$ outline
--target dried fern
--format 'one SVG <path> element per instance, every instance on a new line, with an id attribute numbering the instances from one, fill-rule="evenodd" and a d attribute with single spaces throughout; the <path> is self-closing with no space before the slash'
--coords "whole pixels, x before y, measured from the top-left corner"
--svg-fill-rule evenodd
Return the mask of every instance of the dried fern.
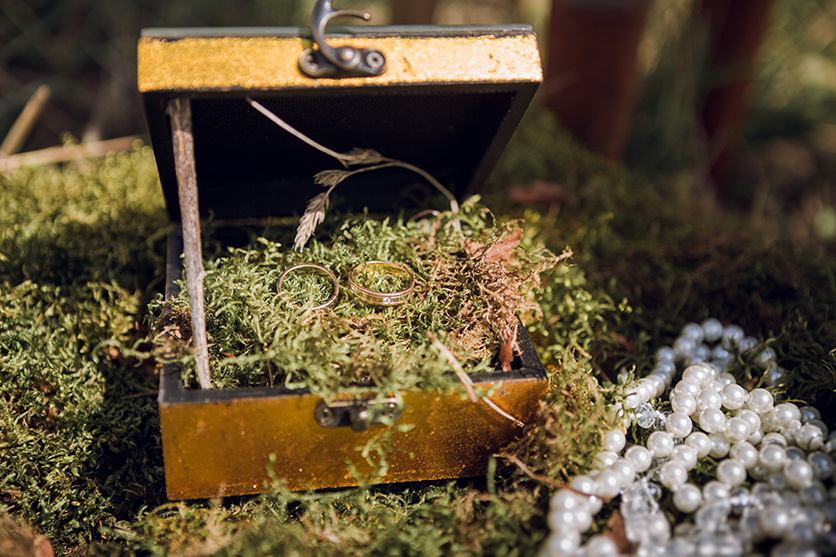
<path id="1" fill-rule="evenodd" d="M 419 174 L 432 185 L 450 201 L 452 212 L 457 213 L 459 209 L 458 203 L 454 195 L 431 175 L 422 169 L 405 162 L 385 157 L 373 149 L 354 148 L 347 153 L 339 153 L 323 146 L 295 129 L 271 111 L 248 96 L 246 100 L 257 110 L 289 133 L 322 152 L 335 158 L 344 166 L 346 170 L 326 170 L 314 175 L 314 183 L 330 188 L 325 192 L 317 195 L 310 200 L 298 226 L 293 249 L 300 252 L 314 233 L 317 225 L 321 223 L 328 207 L 331 192 L 335 186 L 351 176 L 367 171 L 390 167 L 400 167 Z M 353 170 L 347 168 L 356 165 L 375 165 Z"/>

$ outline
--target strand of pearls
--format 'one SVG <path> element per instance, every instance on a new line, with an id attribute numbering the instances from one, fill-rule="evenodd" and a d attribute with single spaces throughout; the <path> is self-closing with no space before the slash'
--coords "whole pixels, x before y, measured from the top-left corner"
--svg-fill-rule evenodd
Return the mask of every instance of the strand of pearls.
<path id="1" fill-rule="evenodd" d="M 605 502 L 620 496 L 619 509 L 624 520 L 626 534 L 640 555 L 743 555 L 762 542 L 768 542 L 773 556 L 817 554 L 836 551 L 836 530 L 831 534 L 831 525 L 836 523 L 836 430 L 830 436 L 817 408 L 776 402 L 769 391 L 760 387 L 747 392 L 727 370 L 736 355 L 756 348 L 757 340 L 745 336 L 740 327 L 709 319 L 701 324 L 688 323 L 672 346 L 658 349 L 654 370 L 628 390 L 621 404 L 614 405 L 612 416 L 650 431 L 645 444 L 626 447 L 626 437 L 621 427 L 608 431 L 590 473 L 573 478 L 568 489 L 558 490 L 551 499 L 547 520 L 551 531 L 542 549 L 543 557 L 599 557 L 620 555 L 614 540 L 598 533 L 581 542 Z M 764 370 L 767 386 L 777 385 L 782 371 L 771 348 L 764 349 L 754 360 Z M 715 478 L 700 487 L 690 480 L 690 473 L 702 458 L 709 465 L 716 461 Z M 667 493 L 682 519 L 674 529 L 659 503 Z M 649 402 L 668 392 L 672 412 L 660 413 Z M 674 384 L 677 366 L 684 368 L 680 380 Z"/>

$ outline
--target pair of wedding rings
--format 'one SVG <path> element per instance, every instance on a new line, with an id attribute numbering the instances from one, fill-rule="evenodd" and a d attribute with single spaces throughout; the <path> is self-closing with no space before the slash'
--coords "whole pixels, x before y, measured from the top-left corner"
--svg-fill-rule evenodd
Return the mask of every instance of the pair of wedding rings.
<path id="1" fill-rule="evenodd" d="M 349 290 L 359 299 L 370 304 L 382 306 L 394 306 L 406 302 L 413 292 L 415 284 L 415 277 L 406 266 L 384 261 L 369 261 L 356 266 L 349 273 L 348 280 Z M 277 287 L 279 294 L 289 305 L 298 306 L 290 300 L 283 288 L 283 283 L 288 275 L 294 273 L 309 273 L 327 277 L 333 284 L 332 292 L 326 301 L 309 309 L 322 309 L 331 305 L 337 300 L 339 293 L 339 283 L 335 274 L 323 266 L 316 264 L 306 263 L 294 266 L 284 271 L 279 278 Z M 364 286 L 358 282 L 364 275 L 373 274 L 386 278 L 397 279 L 399 285 L 407 282 L 407 287 L 391 292 L 375 290 Z"/>

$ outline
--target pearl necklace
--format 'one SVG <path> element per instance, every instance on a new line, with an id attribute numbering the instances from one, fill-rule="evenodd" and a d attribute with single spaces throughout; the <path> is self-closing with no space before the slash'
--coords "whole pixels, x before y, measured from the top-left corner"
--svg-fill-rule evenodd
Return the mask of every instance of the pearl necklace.
<path id="1" fill-rule="evenodd" d="M 637 555 L 742 555 L 752 550 L 753 544 L 770 541 L 773 555 L 813 555 L 836 548 L 828 534 L 836 519 L 836 466 L 832 454 L 836 454 L 836 430 L 830 436 L 817 408 L 789 403 L 776 404 L 771 392 L 760 387 L 747 392 L 727 370 L 736 350 L 743 354 L 759 344 L 736 325 L 723 326 L 717 319 L 709 319 L 701 324 L 688 323 L 671 347 L 662 347 L 655 353 L 656 365 L 649 375 L 633 384 L 611 409 L 612 422 L 622 421 L 624 427 L 605 432 L 602 451 L 595 456 L 591 472 L 574 478 L 567 489 L 559 489 L 551 498 L 547 520 L 551 531 L 541 551 L 545 557 L 620 555 L 613 539 L 595 534 L 582 544 L 582 534 L 588 531 L 604 502 L 619 497 L 627 538 L 637 547 Z M 777 365 L 775 351 L 768 347 L 755 357 L 755 363 L 764 370 L 766 386 L 775 386 L 784 370 Z M 715 479 L 700 487 L 689 481 L 689 474 L 699 460 L 709 458 L 716 460 Z M 658 503 L 667 490 L 678 513 L 694 518 L 673 528 Z M 626 447 L 624 429 L 633 423 L 650 432 L 645 444 Z M 668 392 L 672 413 L 656 411 L 649 401 Z M 678 365 L 684 369 L 679 382 L 673 383 Z"/>

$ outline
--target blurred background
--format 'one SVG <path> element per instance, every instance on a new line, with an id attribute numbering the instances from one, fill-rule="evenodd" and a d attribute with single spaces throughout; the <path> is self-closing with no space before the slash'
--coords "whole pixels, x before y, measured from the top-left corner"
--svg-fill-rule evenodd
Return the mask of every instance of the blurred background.
<path id="1" fill-rule="evenodd" d="M 307 25 L 312 0 L 0 0 L 0 138 L 4 137 L 38 86 L 49 85 L 51 96 L 20 152 L 61 144 L 69 138 L 87 141 L 146 133 L 136 86 L 136 43 L 142 27 L 251 26 Z M 737 185 L 729 190 L 750 199 L 782 189 L 788 197 L 819 179 L 833 184 L 836 163 L 836 0 L 774 0 L 754 69 L 749 106 L 733 175 Z M 661 0 L 649 4 L 635 59 L 638 66 L 635 103 L 620 158 L 638 171 L 653 174 L 692 171 L 704 163 L 694 139 L 699 136 L 700 95 L 708 75 L 704 61 L 706 40 L 695 23 L 697 3 L 692 0 Z M 434 2 L 366 0 L 337 0 L 337 8 L 362 8 L 372 13 L 371 24 L 407 23 L 429 18 L 434 24 L 473 24 L 532 23 L 539 36 L 544 59 L 548 59 L 550 0 L 438 0 Z M 833 205 L 832 187 L 824 189 L 822 204 Z M 555 82 L 540 89 L 554 90 Z M 357 19 L 336 22 L 356 24 Z M 637 0 L 620 0 L 626 5 Z"/>

